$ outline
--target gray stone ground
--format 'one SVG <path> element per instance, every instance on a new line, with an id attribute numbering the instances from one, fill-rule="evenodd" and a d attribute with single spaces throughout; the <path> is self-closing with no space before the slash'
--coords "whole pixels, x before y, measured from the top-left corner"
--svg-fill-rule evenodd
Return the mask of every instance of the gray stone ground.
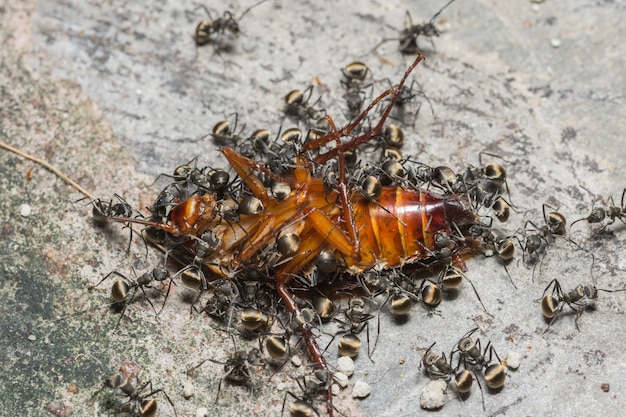
<path id="1" fill-rule="evenodd" d="M 244 35 L 234 41 L 234 50 L 217 55 L 210 45 L 196 50 L 190 35 L 204 11 L 189 16 L 193 3 L 160 1 L 146 6 L 117 0 L 106 2 L 52 1 L 0 2 L 2 46 L 0 69 L 0 139 L 50 162 L 97 196 L 108 198 L 117 192 L 137 208 L 148 205 L 157 189 L 151 186 L 154 177 L 198 156 L 200 165 L 226 165 L 206 136 L 215 123 L 236 111 L 246 132 L 266 126 L 273 132 L 292 123 L 281 115 L 282 99 L 287 92 L 320 80 L 321 105 L 344 124 L 340 68 L 353 60 L 363 60 L 373 70 L 376 93 L 400 78 L 411 59 L 401 57 L 393 40 L 370 52 L 382 38 L 395 36 L 408 9 L 415 22 L 427 21 L 444 1 L 287 2 L 271 0 L 253 10 L 240 21 Z M 481 150 L 501 155 L 508 173 L 512 199 L 519 209 L 504 227 L 512 233 L 529 219 L 541 223 L 541 204 L 550 203 L 571 220 L 587 216 L 592 202 L 581 184 L 603 197 L 619 198 L 625 186 L 626 83 L 624 77 L 626 3 L 622 1 L 547 1 L 535 6 L 530 0 L 494 1 L 458 0 L 437 21 L 443 32 L 433 45 L 422 39 L 428 60 L 412 73 L 432 102 L 434 115 L 423 108 L 413 130 L 408 128 L 405 152 L 430 165 L 448 165 L 457 170 L 477 161 Z M 186 366 L 207 358 L 224 360 L 233 343 L 205 317 L 189 317 L 184 288 L 176 287 L 158 319 L 147 302 L 131 305 L 117 333 L 113 331 L 119 316 L 106 308 L 108 287 L 86 290 L 113 269 L 132 275 L 131 266 L 142 271 L 156 263 L 160 255 L 151 250 L 148 256 L 138 238 L 127 253 L 128 234 L 115 225 L 102 230 L 92 224 L 88 202 L 54 175 L 34 163 L 2 150 L 0 154 L 0 188 L 1 192 L 0 289 L 2 298 L 0 416 L 42 416 L 52 400 L 71 407 L 73 416 L 113 414 L 106 407 L 107 393 L 97 393 L 103 377 L 130 360 L 143 366 L 140 377 L 167 391 L 180 416 L 194 416 L 198 408 L 207 407 L 210 415 L 280 415 L 284 394 L 276 389 L 281 381 L 297 393 L 293 378 L 304 371 L 289 364 L 276 376 L 267 371 L 255 373 L 250 389 L 223 385 L 218 405 L 213 404 L 223 367 L 207 362 L 193 381 L 185 376 Z M 380 315 L 380 338 L 371 360 L 361 354 L 351 383 L 361 378 L 374 387 L 369 398 L 355 402 L 347 389 L 334 402 L 344 415 L 410 416 L 419 413 L 419 393 L 429 380 L 417 369 L 423 351 L 434 341 L 447 352 L 465 332 L 479 325 L 482 342 L 491 341 L 503 359 L 511 350 L 522 355 L 521 365 L 500 393 L 484 393 L 484 410 L 478 390 L 462 403 L 450 392 L 443 410 L 432 415 L 620 415 L 625 406 L 626 366 L 623 359 L 625 293 L 600 293 L 596 310 L 583 313 L 577 332 L 572 314 L 563 314 L 547 333 L 536 301 L 549 281 L 556 276 L 567 289 L 590 281 L 590 252 L 596 256 L 594 272 L 599 289 L 626 288 L 625 226 L 616 224 L 603 236 L 581 221 L 569 235 L 586 248 L 583 253 L 561 239 L 552 246 L 534 277 L 519 255 L 509 267 L 516 291 L 495 259 L 476 256 L 468 261 L 469 275 L 490 315 L 483 311 L 467 282 L 454 300 L 445 300 L 434 315 L 417 306 L 406 324 L 394 324 L 386 312 Z M 237 16 L 252 2 L 211 3 L 205 5 L 219 14 L 228 8 Z M 182 398 L 182 383 L 192 382 L 196 394 L 189 401 Z M 160 415 L 172 415 L 172 409 L 159 395 Z"/>

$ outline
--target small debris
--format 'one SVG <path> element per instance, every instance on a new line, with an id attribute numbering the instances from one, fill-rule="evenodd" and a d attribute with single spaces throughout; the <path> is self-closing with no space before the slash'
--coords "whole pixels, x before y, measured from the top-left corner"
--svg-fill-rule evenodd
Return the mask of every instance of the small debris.
<path id="1" fill-rule="evenodd" d="M 76 384 L 72 383 L 68 388 L 68 392 L 73 394 L 77 394 L 79 391 L 78 386 Z"/>
<path id="2" fill-rule="evenodd" d="M 30 205 L 26 204 L 22 204 L 21 206 L 20 204 L 20 215 L 24 217 L 28 217 L 31 213 L 32 210 Z"/>
<path id="3" fill-rule="evenodd" d="M 332 395 L 335 396 L 339 395 L 339 394 L 341 391 L 341 387 L 337 384 L 332 384 L 331 389 Z"/>
<path id="4" fill-rule="evenodd" d="M 33 334 L 31 334 L 27 337 L 29 341 L 36 341 L 36 336 Z"/>
<path id="5" fill-rule="evenodd" d="M 370 385 L 364 381 L 360 380 L 354 384 L 354 386 L 352 392 L 352 397 L 355 398 L 364 398 L 368 396 L 371 392 L 372 389 Z"/>
<path id="6" fill-rule="evenodd" d="M 552 47 L 557 48 L 561 46 L 561 40 L 557 38 L 555 38 L 550 40 L 550 43 Z"/>
<path id="7" fill-rule="evenodd" d="M 433 380 L 427 385 L 426 385 L 422 391 L 420 398 L 420 405 L 422 409 L 429 410 L 436 410 L 442 408 L 445 402 L 445 394 L 447 390 L 447 383 L 443 380 Z"/>
<path id="8" fill-rule="evenodd" d="M 302 362 L 298 355 L 293 355 L 291 359 L 292 364 L 296 367 L 300 367 L 302 364 Z"/>
<path id="9" fill-rule="evenodd" d="M 606 383 L 602 383 L 601 386 L 601 390 L 604 392 L 609 392 L 610 390 L 610 384 Z"/>
<path id="10" fill-rule="evenodd" d="M 136 363 L 128 361 L 126 362 L 120 366 L 119 371 L 125 376 L 130 379 L 134 378 L 138 375 L 141 370 L 141 366 Z"/>
<path id="11" fill-rule="evenodd" d="M 342 373 L 349 377 L 353 375 L 355 368 L 353 359 L 348 356 L 343 356 L 338 359 L 337 364 L 337 370 Z"/>
<path id="12" fill-rule="evenodd" d="M 186 400 L 194 396 L 195 392 L 195 388 L 193 384 L 188 381 L 183 383 L 183 396 Z"/>
<path id="13" fill-rule="evenodd" d="M 46 409 L 49 413 L 56 417 L 67 417 L 71 415 L 71 407 L 66 406 L 62 403 L 58 401 L 52 401 L 47 405 Z"/>
<path id="14" fill-rule="evenodd" d="M 197 409 L 195 416 L 198 417 L 206 417 L 208 414 L 208 409 L 204 407 L 201 407 Z"/>
<path id="15" fill-rule="evenodd" d="M 333 378 L 342 388 L 346 388 L 348 384 L 348 376 L 345 374 L 341 372 L 337 372 L 333 374 Z"/>
<path id="16" fill-rule="evenodd" d="M 278 391 L 282 391 L 285 390 L 286 386 L 287 385 L 283 382 L 281 382 L 277 384 L 276 388 Z"/>
<path id="17" fill-rule="evenodd" d="M 506 365 L 509 369 L 513 370 L 517 370 L 519 368 L 521 360 L 521 356 L 518 352 L 512 351 L 508 351 L 506 361 Z"/>

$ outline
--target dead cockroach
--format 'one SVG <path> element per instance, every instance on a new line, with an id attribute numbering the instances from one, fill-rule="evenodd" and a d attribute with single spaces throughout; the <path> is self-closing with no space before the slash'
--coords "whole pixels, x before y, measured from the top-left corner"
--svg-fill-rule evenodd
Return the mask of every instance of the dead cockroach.
<path id="1" fill-rule="evenodd" d="M 466 271 L 461 249 L 470 246 L 456 241 L 459 250 L 447 249 L 445 257 L 435 239 L 439 232 L 470 241 L 469 227 L 477 223 L 478 218 L 465 194 L 440 195 L 417 187 L 383 186 L 377 199 L 368 198 L 348 180 L 346 153 L 360 145 L 381 137 L 383 126 L 410 73 L 425 58 L 420 53 L 405 73 L 398 87 L 384 92 L 375 99 L 362 114 L 344 128 L 338 130 L 329 116 L 325 118 L 331 128 L 329 133 L 303 144 L 279 175 L 262 163 L 250 159 L 227 147 L 221 151 L 241 179 L 243 189 L 236 191 L 256 198 L 258 210 L 240 210 L 236 219 L 226 219 L 219 209 L 220 201 L 214 192 L 191 196 L 172 207 L 165 223 L 137 219 L 127 220 L 162 230 L 173 236 L 185 239 L 184 245 L 193 249 L 208 230 L 216 237 L 217 244 L 203 254 L 201 262 L 204 268 L 221 279 L 234 279 L 246 268 L 254 269 L 274 282 L 277 292 L 286 308 L 294 318 L 303 315 L 288 284 L 296 277 L 307 277 L 314 269 L 329 274 L 344 273 L 356 275 L 372 268 L 387 269 L 413 264 L 418 268 L 426 268 L 445 259 L 451 262 L 461 271 Z M 294 250 L 270 250 L 276 260 L 262 265 L 249 262 L 275 245 L 277 237 L 295 235 L 300 239 Z M 378 123 L 370 130 L 353 136 L 355 129 L 375 106 L 388 95 L 393 97 Z M 306 321 L 299 332 L 316 364 L 326 369 L 326 361 L 311 331 L 312 325 Z M 288 186 L 289 194 L 277 199 L 266 183 L 268 179 Z M 324 181 L 324 164 L 336 158 L 336 180 L 331 183 Z M 337 145 L 333 149 L 321 148 L 330 143 Z"/>

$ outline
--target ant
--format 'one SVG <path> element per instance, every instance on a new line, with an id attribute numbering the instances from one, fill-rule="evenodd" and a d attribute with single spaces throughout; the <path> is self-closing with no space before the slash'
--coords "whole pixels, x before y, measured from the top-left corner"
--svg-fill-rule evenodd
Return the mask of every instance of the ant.
<path id="1" fill-rule="evenodd" d="M 328 371 L 322 369 L 314 370 L 312 377 L 311 375 L 307 380 L 306 376 L 302 376 L 302 383 L 299 378 L 296 381 L 303 395 L 297 396 L 289 390 L 284 398 L 281 416 L 284 414 L 285 405 L 288 394 L 296 400 L 289 406 L 289 412 L 291 417 L 300 416 L 319 416 L 319 412 L 314 408 L 313 403 L 319 394 L 327 390 L 329 396 L 331 395 L 329 391 L 331 379 Z M 330 396 L 327 402 L 328 414 L 332 415 L 333 408 Z"/>
<path id="2" fill-rule="evenodd" d="M 144 288 L 155 288 L 151 286 L 153 282 L 162 282 L 168 279 L 172 279 L 171 275 L 167 269 L 158 265 L 150 271 L 144 273 L 135 280 L 133 280 L 118 272 L 114 271 L 108 274 L 94 286 L 89 286 L 88 289 L 91 290 L 98 286 L 113 274 L 120 276 L 122 278 L 114 282 L 111 288 L 111 297 L 116 305 L 123 305 L 121 314 L 115 327 L 116 331 L 128 306 L 134 301 L 137 289 L 140 289 L 151 306 L 157 315 L 159 314 L 145 292 Z"/>
<path id="3" fill-rule="evenodd" d="M 335 318 L 338 322 L 342 324 L 344 328 L 341 332 L 344 333 L 338 343 L 338 351 L 341 356 L 348 356 L 352 358 L 357 356 L 361 347 L 361 341 L 357 335 L 364 329 L 366 329 L 368 346 L 368 356 L 370 356 L 369 345 L 369 322 L 374 316 L 366 312 L 366 302 L 363 297 L 353 297 L 349 300 L 348 307 L 344 312 L 347 321 L 340 320 Z"/>
<path id="4" fill-rule="evenodd" d="M 341 70 L 345 78 L 341 83 L 346 90 L 344 96 L 348 109 L 348 113 L 351 118 L 357 117 L 360 113 L 365 99 L 365 93 L 363 90 L 363 85 L 365 80 L 371 71 L 369 69 L 364 63 L 356 61 L 349 64 Z M 371 86 L 372 84 L 367 85 Z"/>
<path id="5" fill-rule="evenodd" d="M 431 351 L 436 342 L 435 342 L 426 351 L 422 359 L 422 363 L 429 378 L 432 380 L 442 379 L 452 386 L 455 391 L 460 395 L 466 394 L 470 391 L 473 384 L 473 378 L 467 369 L 460 371 L 460 359 L 455 369 L 451 365 L 454 354 L 454 350 L 450 355 L 450 360 L 448 361 L 444 352 L 440 356 Z M 454 382 L 452 382 L 452 376 L 454 376 Z"/>
<path id="6" fill-rule="evenodd" d="M 385 305 L 389 303 L 392 313 L 397 316 L 405 316 L 409 314 L 413 306 L 413 302 L 418 300 L 418 297 L 402 288 L 402 283 L 409 281 L 409 278 L 399 270 L 393 269 L 388 277 L 372 270 L 365 273 L 363 277 L 363 288 L 373 297 L 385 294 L 385 299 L 379 309 L 382 309 Z M 375 291 L 372 295 L 368 287 L 370 287 Z"/>
<path id="7" fill-rule="evenodd" d="M 463 361 L 465 367 L 472 367 L 474 374 L 482 371 L 484 380 L 489 388 L 493 390 L 499 390 L 503 388 L 506 380 L 506 372 L 498 355 L 490 341 L 487 344 L 483 350 L 479 337 L 474 341 L 471 337 L 479 328 L 477 327 L 470 331 L 459 340 L 456 347 L 456 351 L 460 356 L 459 360 Z M 478 384 L 481 392 L 483 407 L 485 409 L 482 387 L 478 378 L 476 380 Z M 493 359 L 494 355 L 497 361 Z"/>
<path id="8" fill-rule="evenodd" d="M 395 102 L 393 107 L 394 111 L 389 117 L 406 125 L 414 126 L 417 120 L 422 103 L 416 98 L 422 97 L 426 100 L 434 116 L 433 106 L 431 102 L 424 92 L 422 92 L 420 84 L 414 79 L 409 86 L 404 85 L 402 86 L 394 85 L 387 79 L 390 89 L 396 90 L 400 87 L 400 91 Z M 381 109 L 386 108 L 389 102 L 388 98 L 381 103 Z M 407 122 L 407 118 L 410 114 L 410 117 L 411 123 Z"/>
<path id="9" fill-rule="evenodd" d="M 114 204 L 112 198 L 108 203 L 99 199 L 93 200 L 91 203 L 93 206 L 92 212 L 94 224 L 101 228 L 105 226 L 111 218 L 130 219 L 133 217 L 133 209 L 127 201 L 118 194 L 114 194 L 114 197 L 119 201 Z M 130 236 L 127 251 L 129 251 L 133 236 L 133 228 L 131 227 L 129 222 L 125 222 L 124 228 L 129 228 L 130 232 Z M 144 217 L 139 213 L 135 218 L 140 217 Z"/>
<path id="10" fill-rule="evenodd" d="M 154 390 L 150 380 L 138 387 L 134 386 L 131 381 L 133 377 L 116 374 L 105 378 L 103 385 L 107 388 L 114 389 L 119 389 L 124 396 L 128 397 L 128 401 L 120 406 L 120 411 L 127 413 L 137 411 L 140 417 L 151 417 L 155 416 L 158 408 L 156 399 L 152 397 L 158 393 L 163 393 L 174 411 L 174 415 L 177 416 L 176 410 L 171 400 L 167 394 L 162 388 Z M 145 394 L 141 394 L 149 388 L 150 393 Z"/>
<path id="11" fill-rule="evenodd" d="M 236 385 L 245 385 L 251 381 L 251 375 L 249 366 L 265 366 L 265 361 L 261 355 L 259 348 L 253 348 L 248 351 L 241 350 L 237 350 L 234 338 L 231 332 L 231 338 L 236 351 L 229 353 L 227 361 L 223 362 L 212 359 L 205 359 L 197 365 L 187 370 L 187 375 L 193 375 L 194 371 L 208 361 L 224 366 L 224 373 L 219 382 L 215 403 L 218 402 L 221 389 L 222 381 L 226 380 L 230 383 Z"/>
<path id="12" fill-rule="evenodd" d="M 203 20 L 199 22 L 195 29 L 194 38 L 196 46 L 203 46 L 216 39 L 211 36 L 214 34 L 222 35 L 228 32 L 235 36 L 239 36 L 241 32 L 238 21 L 242 19 L 248 12 L 266 1 L 267 0 L 262 0 L 247 8 L 236 20 L 230 11 L 225 11 L 222 17 L 214 19 L 208 9 L 204 5 L 199 5 L 195 10 L 201 8 L 205 11 L 209 18 L 209 20 Z"/>
<path id="13" fill-rule="evenodd" d="M 510 236 L 504 236 L 499 232 L 492 228 L 492 220 L 489 216 L 490 224 L 485 224 L 481 223 L 470 226 L 469 232 L 473 239 L 480 237 L 482 238 L 482 245 L 481 247 L 484 255 L 488 257 L 497 254 L 514 288 L 517 288 L 508 270 L 507 265 L 513 257 L 515 252 L 515 247 L 511 238 L 519 239 L 516 235 Z"/>
<path id="14" fill-rule="evenodd" d="M 434 42 L 432 41 L 432 37 L 440 35 L 440 32 L 434 24 L 434 20 L 451 4 L 456 0 L 450 0 L 431 18 L 429 22 L 421 24 L 413 24 L 409 11 L 406 12 L 405 19 L 405 28 L 400 31 L 398 38 L 390 38 L 384 39 L 369 52 L 373 52 L 381 46 L 385 42 L 393 40 L 398 40 L 400 44 L 399 48 L 401 53 L 407 55 L 412 55 L 421 52 L 417 40 L 419 36 L 429 37 L 434 49 Z"/>
<path id="15" fill-rule="evenodd" d="M 617 220 L 621 221 L 622 223 L 626 225 L 626 208 L 625 204 L 626 188 L 624 188 L 621 198 L 620 206 L 616 206 L 612 196 L 609 196 L 607 203 L 605 203 L 605 207 L 594 207 L 588 217 L 579 219 L 571 223 L 570 228 L 577 222 L 584 220 L 591 224 L 596 223 L 601 223 L 602 225 L 598 232 L 599 233 L 605 232 L 608 226 L 612 225 Z M 602 224 L 605 219 L 609 219 L 606 223 Z M 589 193 L 593 195 L 590 191 L 585 188 Z"/>
<path id="16" fill-rule="evenodd" d="M 321 100 L 320 96 L 311 106 L 309 103 L 313 91 L 313 87 L 312 85 L 303 90 L 293 90 L 285 96 L 285 113 L 289 115 L 294 116 L 298 119 L 308 121 L 312 121 L 312 127 L 323 130 L 326 126 L 322 120 L 326 115 L 326 111 L 322 109 L 315 109 L 314 106 Z"/>
<path id="17" fill-rule="evenodd" d="M 542 298 L 536 302 L 541 302 L 541 311 L 545 318 L 551 320 L 545 331 L 546 333 L 566 305 L 576 313 L 575 323 L 576 327 L 580 332 L 578 322 L 585 309 L 592 306 L 591 303 L 595 301 L 598 297 L 598 291 L 611 292 L 617 292 L 626 291 L 626 289 L 611 290 L 605 289 L 600 289 L 596 287 L 595 278 L 593 274 L 593 263 L 596 260 L 592 253 L 593 260 L 591 270 L 592 284 L 578 285 L 571 291 L 564 292 L 558 280 L 554 278 L 544 290 Z M 549 293 L 550 287 L 553 290 Z"/>
<path id="18" fill-rule="evenodd" d="M 192 235 L 188 236 L 197 242 L 194 247 L 194 257 L 191 262 L 176 273 L 174 277 L 181 275 L 190 270 L 194 270 L 197 271 L 200 278 L 200 283 L 199 288 L 203 291 L 208 289 L 208 285 L 206 277 L 203 271 L 203 262 L 205 258 L 211 255 L 215 248 L 219 247 L 220 240 L 213 230 L 205 231 L 200 238 Z M 167 253 L 165 262 L 167 264 Z"/>
<path id="19" fill-rule="evenodd" d="M 551 207 L 543 203 L 542 209 L 545 225 L 539 227 L 530 220 L 527 221 L 524 227 L 525 241 L 521 249 L 530 256 L 536 253 L 543 253 L 545 258 L 545 250 L 548 245 L 554 241 L 556 236 L 565 236 L 566 222 L 566 218 L 560 213 L 555 211 L 546 214 L 546 207 Z M 535 228 L 531 229 L 532 233 L 526 228 L 529 224 Z M 533 270 L 533 280 L 534 278 L 534 268 Z"/>

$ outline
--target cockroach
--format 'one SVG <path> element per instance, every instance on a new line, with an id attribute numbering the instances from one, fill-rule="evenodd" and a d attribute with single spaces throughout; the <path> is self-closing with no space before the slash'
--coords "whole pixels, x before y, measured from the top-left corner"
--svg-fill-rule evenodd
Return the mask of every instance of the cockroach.
<path id="1" fill-rule="evenodd" d="M 342 272 L 351 275 L 358 275 L 373 268 L 380 269 L 398 268 L 407 265 L 422 269 L 439 264 L 444 257 L 462 271 L 466 270 L 461 250 L 470 246 L 472 238 L 468 228 L 480 222 L 466 194 L 439 194 L 415 187 L 384 186 L 376 199 L 366 196 L 347 179 L 346 152 L 381 136 L 383 126 L 410 73 L 425 57 L 419 54 L 405 73 L 398 87 L 387 90 L 377 97 L 361 115 L 342 129 L 337 129 L 330 117 L 325 117 L 332 129 L 329 133 L 302 145 L 289 170 L 278 175 L 264 164 L 248 158 L 227 147 L 221 151 L 243 182 L 243 192 L 256 198 L 258 210 L 240 211 L 236 221 L 224 218 L 218 209 L 220 202 L 215 192 L 192 195 L 171 208 L 166 222 L 155 222 L 136 219 L 131 221 L 162 230 L 175 237 L 188 237 L 186 245 L 191 249 L 205 232 L 210 231 L 217 237 L 218 245 L 204 255 L 202 265 L 219 279 L 235 279 L 245 267 L 253 267 L 250 261 L 280 240 L 282 249 L 276 252 L 277 261 L 259 271 L 273 281 L 277 292 L 295 321 L 303 314 L 289 286 L 295 277 L 308 276 L 315 268 L 329 274 Z M 379 122 L 369 131 L 353 136 L 353 131 L 376 105 L 387 96 L 392 97 Z M 327 368 L 326 361 L 311 331 L 312 325 L 303 320 L 301 334 L 314 361 L 319 367 Z M 331 186 L 326 183 L 318 168 L 332 159 L 337 159 L 337 179 Z M 278 199 L 264 181 L 269 179 L 278 184 L 286 184 L 285 194 Z M 460 236 L 446 248 L 435 237 L 441 234 Z M 297 243 L 287 242 L 283 247 L 282 236 L 298 236 Z M 321 151 L 322 147 L 332 142 L 336 144 L 333 149 Z"/>

